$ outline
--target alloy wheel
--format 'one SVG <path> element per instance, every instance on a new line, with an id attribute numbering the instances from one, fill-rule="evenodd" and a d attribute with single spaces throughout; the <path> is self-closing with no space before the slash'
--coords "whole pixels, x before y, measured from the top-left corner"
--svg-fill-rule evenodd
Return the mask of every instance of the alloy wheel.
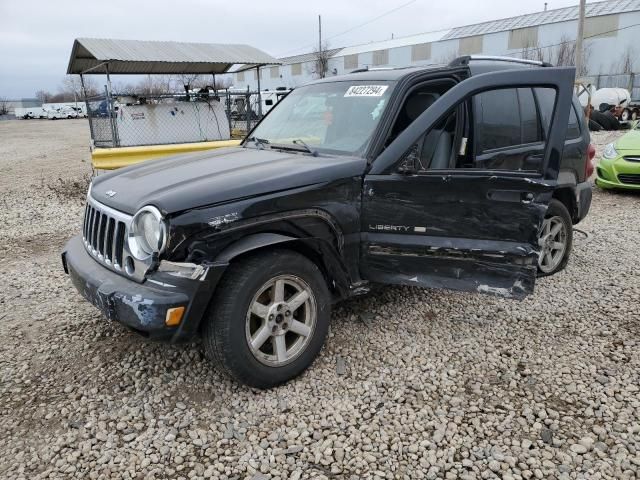
<path id="1" fill-rule="evenodd" d="M 539 235 L 538 242 L 541 249 L 538 262 L 540 270 L 545 273 L 553 272 L 561 263 L 566 251 L 568 234 L 565 224 L 560 216 L 554 216 L 544 219 L 543 225 Z"/>
<path id="2" fill-rule="evenodd" d="M 298 277 L 291 275 L 281 275 L 267 281 L 257 292 L 253 298 L 246 316 L 246 338 L 250 351 L 257 360 L 266 365 L 273 367 L 283 366 L 295 360 L 307 347 L 313 335 L 317 320 L 317 307 L 315 297 L 311 288 L 305 281 Z"/>

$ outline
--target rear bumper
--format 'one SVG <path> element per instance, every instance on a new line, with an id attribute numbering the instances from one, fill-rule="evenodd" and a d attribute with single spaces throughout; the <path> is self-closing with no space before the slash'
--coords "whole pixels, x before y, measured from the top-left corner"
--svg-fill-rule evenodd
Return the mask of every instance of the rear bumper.
<path id="1" fill-rule="evenodd" d="M 588 181 L 577 184 L 576 189 L 577 218 L 575 219 L 575 223 L 579 223 L 583 219 L 584 219 L 589 212 L 592 200 L 592 186 L 591 182 Z"/>
<path id="2" fill-rule="evenodd" d="M 202 277 L 195 280 L 188 278 L 177 277 L 168 273 L 153 272 L 142 285 L 124 277 L 104 267 L 97 262 L 86 252 L 80 236 L 76 236 L 67 243 L 62 254 L 63 266 L 75 287 L 85 299 L 98 308 L 107 319 L 116 321 L 149 338 L 174 342 L 189 341 L 197 332 L 202 318 L 208 305 L 214 286 L 222 275 L 225 266 L 210 267 Z M 177 307 L 186 307 L 181 323 L 175 327 L 167 327 L 165 323 L 168 309 Z"/>

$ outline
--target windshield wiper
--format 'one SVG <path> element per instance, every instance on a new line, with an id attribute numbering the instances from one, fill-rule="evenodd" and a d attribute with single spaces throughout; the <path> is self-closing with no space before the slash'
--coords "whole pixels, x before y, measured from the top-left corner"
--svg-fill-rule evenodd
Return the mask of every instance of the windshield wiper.
<path id="1" fill-rule="evenodd" d="M 293 144 L 303 146 L 307 151 L 309 153 L 313 156 L 317 158 L 318 154 L 317 150 L 312 149 L 309 145 L 302 140 L 300 139 L 295 139 L 294 141 L 293 139 Z"/>
<path id="2" fill-rule="evenodd" d="M 264 149 L 264 145 L 270 143 L 269 140 L 253 136 L 248 138 L 247 137 L 247 141 L 253 142 L 255 144 L 258 149 Z"/>

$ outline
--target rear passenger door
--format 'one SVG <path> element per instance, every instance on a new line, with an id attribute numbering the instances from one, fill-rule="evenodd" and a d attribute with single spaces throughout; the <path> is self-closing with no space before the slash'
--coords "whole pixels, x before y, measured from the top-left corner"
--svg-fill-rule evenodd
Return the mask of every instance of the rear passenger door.
<path id="1" fill-rule="evenodd" d="M 487 73 L 464 80 L 441 97 L 409 126 L 378 156 L 365 178 L 362 213 L 362 247 L 361 274 L 370 281 L 479 292 L 519 298 L 533 292 L 539 251 L 538 233 L 555 186 L 566 134 L 567 121 L 571 104 L 574 68 L 538 68 Z M 532 88 L 551 88 L 555 96 L 551 125 L 545 136 Z M 427 161 L 412 160 L 421 152 L 427 152 Z M 436 146 L 423 145 L 435 136 L 440 140 Z M 438 152 L 443 144 L 450 152 Z M 408 162 L 421 168 L 407 168 Z"/>

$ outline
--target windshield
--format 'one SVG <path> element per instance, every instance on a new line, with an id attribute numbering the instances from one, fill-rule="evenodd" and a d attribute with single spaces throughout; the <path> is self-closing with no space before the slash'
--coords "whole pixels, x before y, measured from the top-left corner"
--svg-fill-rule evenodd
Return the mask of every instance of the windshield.
<path id="1" fill-rule="evenodd" d="M 314 84 L 298 88 L 285 97 L 277 106 L 256 128 L 250 135 L 255 140 L 272 146 L 305 144 L 317 152 L 350 155 L 363 153 L 367 146 L 387 104 L 393 87 L 392 82 L 350 82 L 342 81 L 338 82 Z M 249 142 L 247 146 L 254 146 Z"/>

